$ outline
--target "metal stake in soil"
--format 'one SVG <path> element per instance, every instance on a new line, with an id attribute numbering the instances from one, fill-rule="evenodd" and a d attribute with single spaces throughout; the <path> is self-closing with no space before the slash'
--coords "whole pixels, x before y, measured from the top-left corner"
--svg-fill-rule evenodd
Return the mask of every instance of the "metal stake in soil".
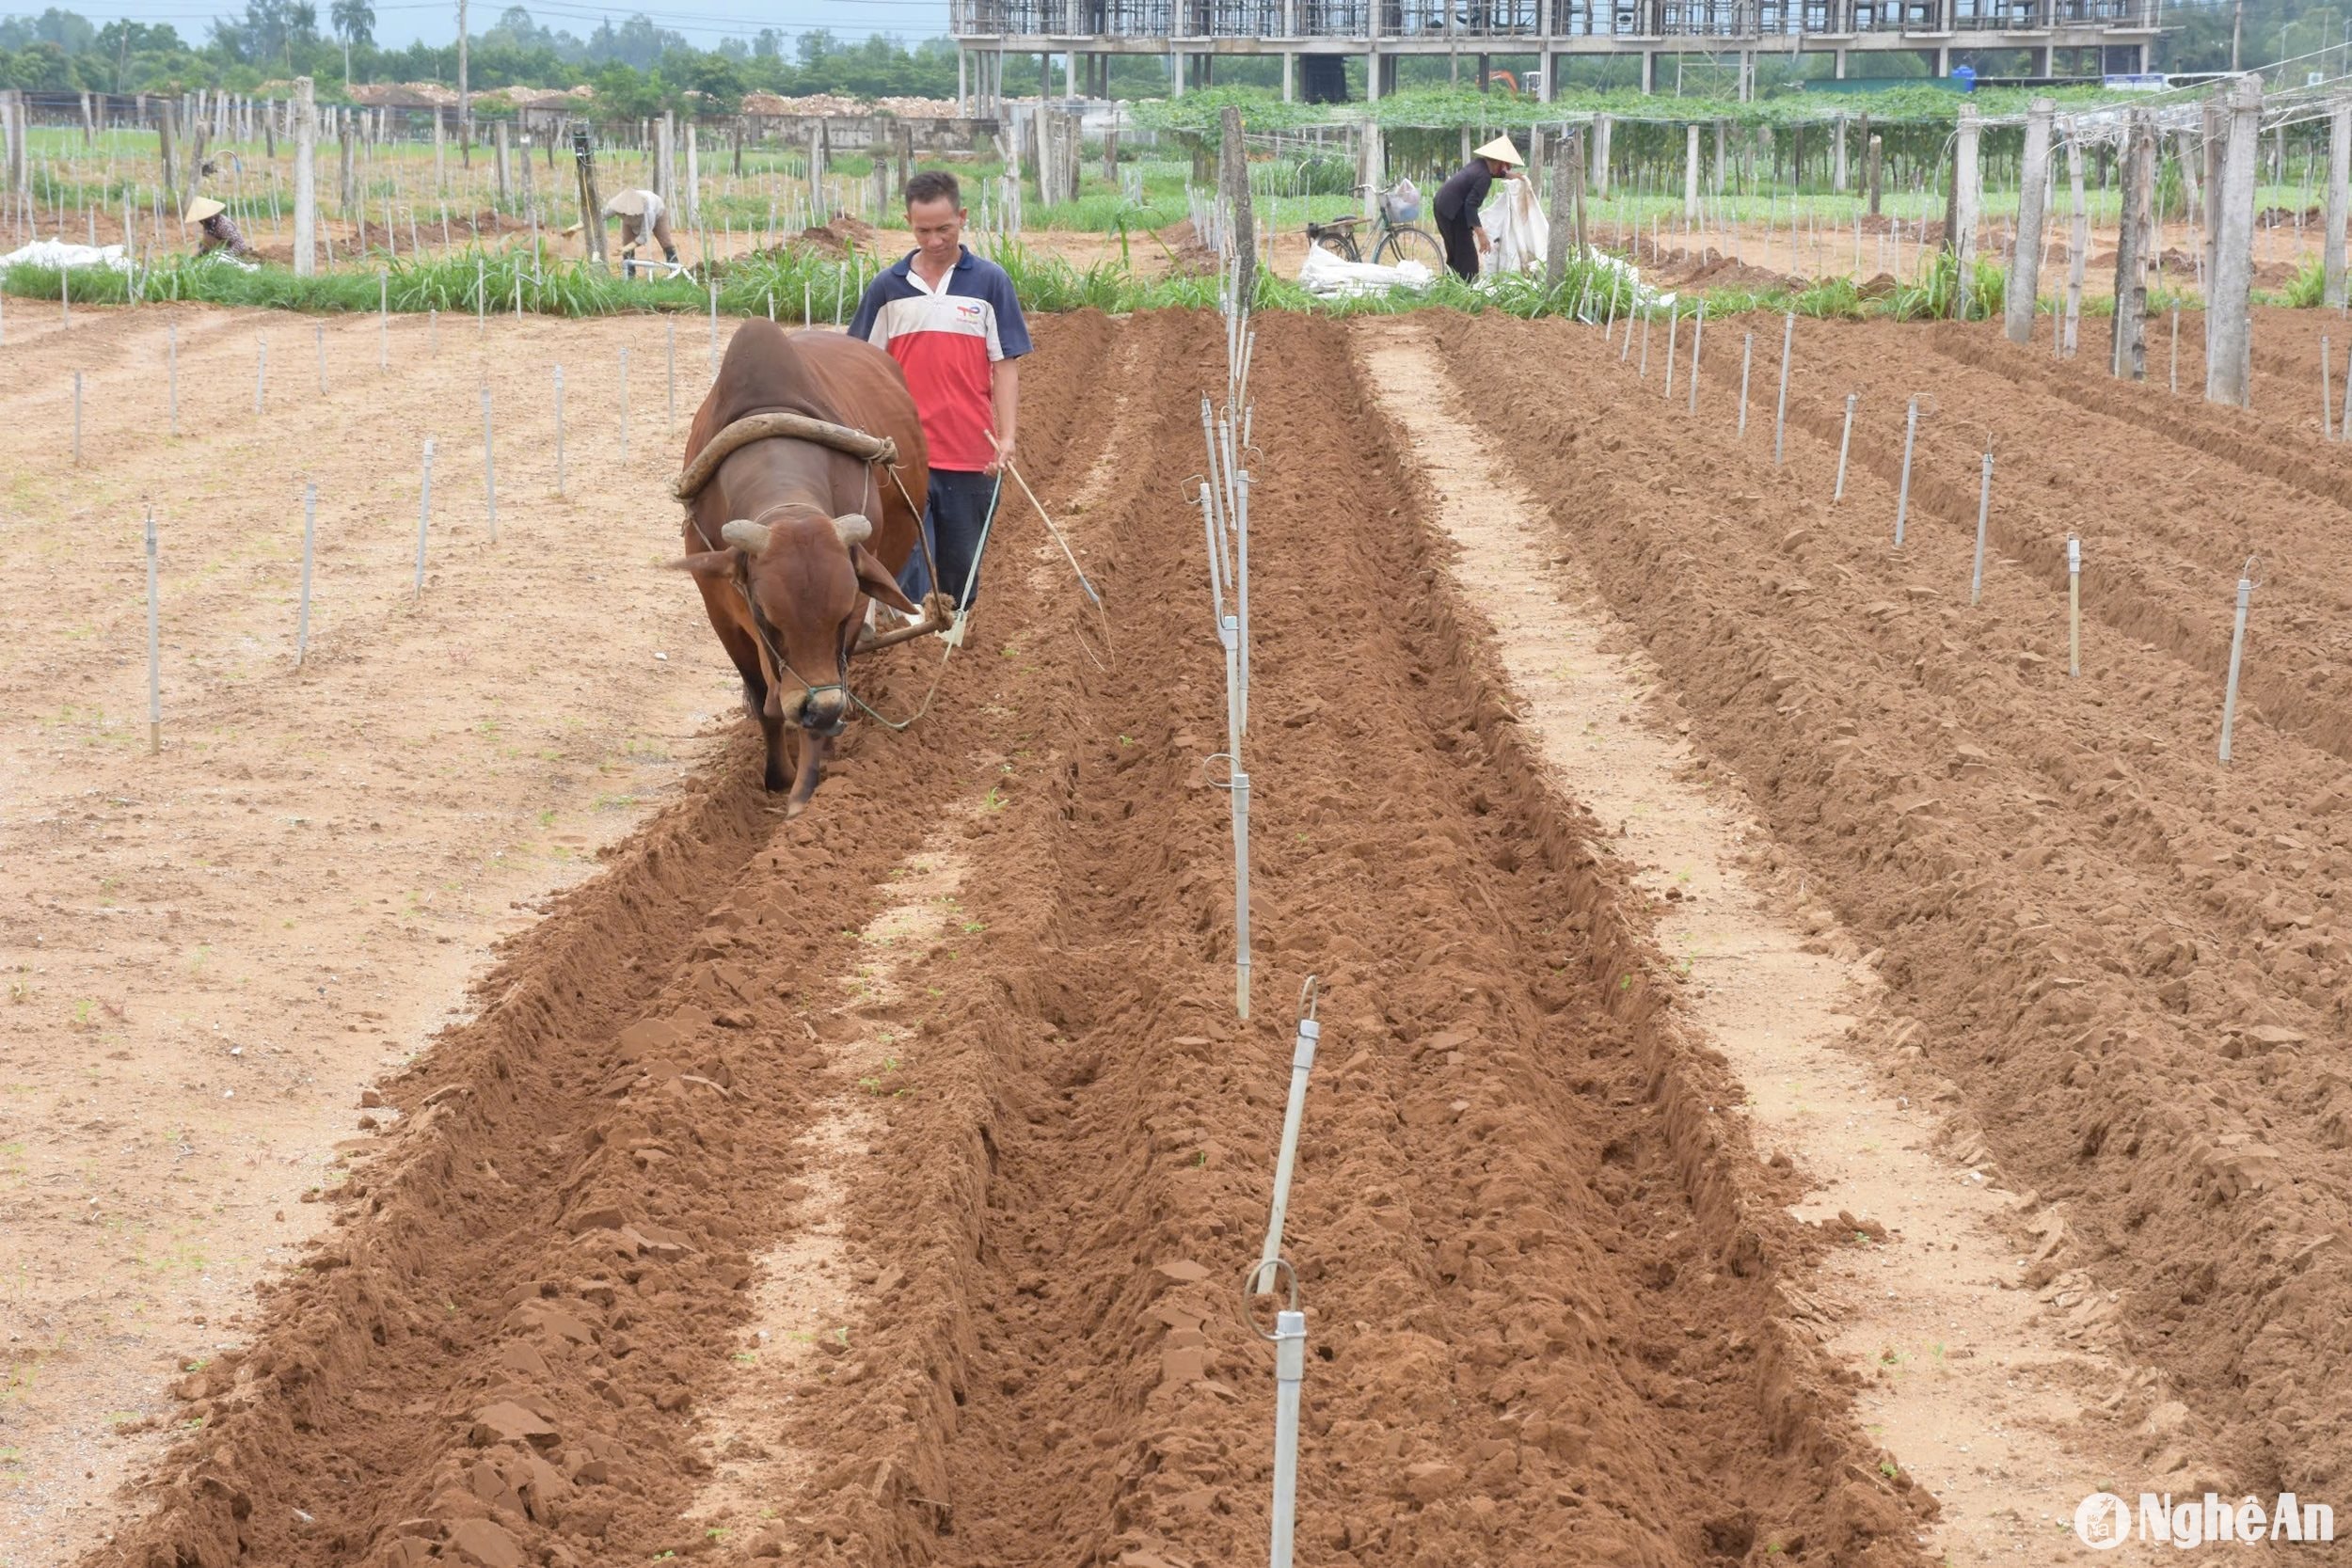
<path id="1" fill-rule="evenodd" d="M 2070 533 L 2067 542 L 2069 609 L 2069 677 L 2080 677 L 2080 622 L 2079 583 L 2081 558 L 2079 539 Z"/>
<path id="2" fill-rule="evenodd" d="M 1846 397 L 1843 429 L 1841 435 L 1837 470 L 1833 499 L 1834 502 L 1842 501 L 1850 448 L 1851 433 L 1857 402 L 1857 394 L 1850 393 Z"/>
<path id="3" fill-rule="evenodd" d="M 1240 725 L 1245 734 L 1248 728 L 1250 676 L 1250 640 L 1248 547 L 1248 504 L 1250 479 L 1248 469 L 1235 472 L 1236 530 L 1235 544 L 1235 594 L 1237 616 L 1238 661 L 1239 685 L 1237 693 Z"/>
<path id="4" fill-rule="evenodd" d="M 489 544 L 496 545 L 497 526 L 492 393 L 486 384 L 480 392 L 483 419 L 486 516 Z"/>
<path id="5" fill-rule="evenodd" d="M 1678 334 L 1678 303 L 1670 309 L 1670 330 L 1661 399 L 1670 403 L 1673 397 L 1675 364 Z"/>
<path id="6" fill-rule="evenodd" d="M 2334 439 L 2331 400 L 2332 392 L 2330 379 L 2331 351 L 2329 337 L 2324 333 L 2320 339 L 2320 387 L 2322 402 L 2322 432 L 2324 439 Z"/>
<path id="7" fill-rule="evenodd" d="M 1753 332 L 1744 333 L 1737 426 L 1737 436 L 1743 439 L 1748 413 L 1748 395 L 1754 340 Z"/>
<path id="8" fill-rule="evenodd" d="M 167 325 L 167 366 L 168 434 L 177 436 L 177 344 L 176 323 Z"/>
<path id="9" fill-rule="evenodd" d="M 624 465 L 628 462 L 628 351 L 624 345 L 619 351 L 619 455 Z"/>
<path id="10" fill-rule="evenodd" d="M 1306 1011 L 1298 1020 L 1284 1122 L 1275 1175 L 1269 1220 L 1261 1253 L 1257 1280 L 1260 1294 L 1270 1289 L 1265 1280 L 1281 1255 L 1281 1242 L 1307 1089 L 1319 1038 L 1320 1025 L 1314 1016 L 1315 979 L 1311 975 L 1306 985 Z"/>
<path id="11" fill-rule="evenodd" d="M 1971 606 L 1980 603 L 1989 514 L 1989 499 L 1994 468 L 1994 453 L 1989 450 L 1983 454 L 1979 515 L 1976 537 L 1972 580 Z"/>
<path id="12" fill-rule="evenodd" d="M 1909 400 L 1906 425 L 1906 436 L 1899 495 L 1899 507 L 1895 529 L 1895 546 L 1899 548 L 1903 542 L 1907 512 L 1908 497 L 1918 412 L 1918 399 L 1915 396 Z"/>
<path id="13" fill-rule="evenodd" d="M 1688 411 L 1695 415 L 1700 387 L 1700 360 L 1706 310 L 1703 300 L 1694 316 L 1694 326 L 1692 353 L 1689 367 Z"/>
<path id="14" fill-rule="evenodd" d="M 379 372 L 388 371 L 389 359 L 388 341 L 389 335 L 389 272 L 379 270 Z"/>
<path id="15" fill-rule="evenodd" d="M 73 404 L 72 455 L 72 463 L 78 467 L 81 462 L 84 393 L 84 372 L 77 368 L 72 373 L 73 387 Z"/>
<path id="16" fill-rule="evenodd" d="M 1785 318 L 1783 353 L 1781 357 L 1778 403 L 1776 417 L 1774 459 L 1776 467 L 1783 463 L 1785 451 L 1786 411 L 1793 334 L 1794 316 L 1792 310 Z"/>
<path id="17" fill-rule="evenodd" d="M 155 507 L 149 508 L 149 758 L 163 749 L 163 637 L 158 629 L 158 592 L 155 588 Z M 2248 622 L 2243 610 L 2239 611 L 2239 626 Z"/>
<path id="18" fill-rule="evenodd" d="M 430 489 L 434 445 L 433 437 L 426 437 L 423 447 L 418 540 L 415 568 L 414 598 L 421 601 L 425 571 L 430 505 Z"/>
<path id="19" fill-rule="evenodd" d="M 674 428 L 675 420 L 676 402 L 675 341 L 675 325 L 674 320 L 665 323 L 666 332 L 665 336 L 667 372 L 668 424 Z"/>
<path id="20" fill-rule="evenodd" d="M 2234 714 L 2240 681 L 2243 647 L 2247 626 L 2249 607 L 2253 584 L 2251 576 L 2256 558 L 2249 557 L 2244 566 L 2237 588 L 2233 639 L 2228 671 L 2218 759 L 2225 765 L 2231 761 Z"/>
<path id="21" fill-rule="evenodd" d="M 1295 1478 L 1299 1441 L 1301 1397 L 1306 1351 L 1306 1330 L 1303 1311 L 1284 1310 L 1277 1313 L 1277 1325 L 1271 1339 L 1275 1346 L 1278 1402 L 1271 1516 L 1270 1568 L 1292 1568 L 1295 1508 Z"/>
<path id="22" fill-rule="evenodd" d="M 266 337 L 258 340 L 257 374 L 254 395 L 254 413 L 258 416 L 262 413 L 265 400 L 266 365 L 267 360 L 266 346 Z"/>
<path id="23" fill-rule="evenodd" d="M 313 568 L 315 507 L 317 492 L 315 482 L 305 485 L 303 555 L 300 585 L 295 663 L 299 669 L 306 658 Z"/>
<path id="24" fill-rule="evenodd" d="M 1223 586 L 1223 575 L 1220 559 L 1220 550 L 1209 483 L 1204 480 L 1200 485 L 1197 503 L 1202 513 L 1207 544 L 1208 563 L 1213 594 L 1213 626 L 1221 629 L 1225 622 Z"/>

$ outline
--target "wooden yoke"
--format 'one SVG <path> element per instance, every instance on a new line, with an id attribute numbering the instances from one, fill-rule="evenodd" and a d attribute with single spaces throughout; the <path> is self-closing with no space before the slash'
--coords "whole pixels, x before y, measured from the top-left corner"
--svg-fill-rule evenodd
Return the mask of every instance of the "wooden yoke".
<path id="1" fill-rule="evenodd" d="M 723 428 L 691 461 L 672 487 L 674 495 L 680 502 L 691 502 L 707 483 L 721 463 L 735 451 L 757 439 L 786 438 L 810 441 L 869 462 L 891 465 L 898 461 L 896 441 L 801 414 L 775 412 L 746 417 Z"/>

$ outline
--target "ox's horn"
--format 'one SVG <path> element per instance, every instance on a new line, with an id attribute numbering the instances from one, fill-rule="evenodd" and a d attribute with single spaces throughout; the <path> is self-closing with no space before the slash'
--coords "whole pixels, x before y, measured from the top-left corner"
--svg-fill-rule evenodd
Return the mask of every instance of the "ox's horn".
<path id="1" fill-rule="evenodd" d="M 868 518 L 859 513 L 835 516 L 833 520 L 834 531 L 845 546 L 853 546 L 865 543 L 872 535 L 872 525 Z"/>
<path id="2" fill-rule="evenodd" d="M 755 557 L 761 555 L 771 544 L 771 530 L 765 525 L 743 519 L 734 519 L 725 523 L 720 532 L 723 540 Z"/>

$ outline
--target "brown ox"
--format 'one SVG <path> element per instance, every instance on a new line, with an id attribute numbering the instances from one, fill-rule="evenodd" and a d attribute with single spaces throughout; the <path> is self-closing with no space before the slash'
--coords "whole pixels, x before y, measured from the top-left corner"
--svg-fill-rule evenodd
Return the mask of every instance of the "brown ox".
<path id="1" fill-rule="evenodd" d="M 928 493 L 927 450 L 914 406 L 897 362 L 866 342 L 822 331 L 787 334 L 771 323 L 754 320 L 738 329 L 686 440 L 689 466 L 719 432 L 750 416 L 792 413 L 895 441 L 898 483 L 887 468 L 811 440 L 772 437 L 752 441 L 728 453 L 689 504 L 680 566 L 693 574 L 718 637 L 742 676 L 745 703 L 766 736 L 766 788 L 787 788 L 783 751 L 787 724 L 801 730 L 787 814 L 798 815 L 810 798 L 849 708 L 848 662 L 871 598 L 914 612 L 894 577 L 915 546 L 919 519 L 904 499 Z"/>

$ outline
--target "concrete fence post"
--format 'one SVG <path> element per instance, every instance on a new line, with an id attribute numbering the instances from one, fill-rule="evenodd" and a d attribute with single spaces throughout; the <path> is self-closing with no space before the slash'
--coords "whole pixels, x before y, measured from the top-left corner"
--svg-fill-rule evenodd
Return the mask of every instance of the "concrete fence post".
<path id="1" fill-rule="evenodd" d="M 1700 180 L 1700 128 L 1695 122 L 1686 126 L 1683 208 L 1683 216 L 1686 228 L 1696 225 L 1698 214 Z"/>
<path id="2" fill-rule="evenodd" d="M 2146 245 L 2158 146 L 2153 116 L 2143 109 L 2130 114 L 2122 178 L 2122 203 L 2114 291 L 2115 300 L 2110 367 L 2113 376 L 2142 381 L 2146 372 L 2145 327 L 2148 261 Z"/>
<path id="3" fill-rule="evenodd" d="M 316 271 L 317 210 L 315 170 L 317 145 L 318 116 L 311 77 L 298 77 L 294 84 L 294 121 L 295 165 L 294 174 L 294 243 L 293 270 L 296 277 L 311 277 Z"/>
<path id="4" fill-rule="evenodd" d="M 2335 103 L 2329 119 L 2329 151 L 2323 242 L 2323 305 L 2342 309 L 2347 302 L 2346 267 L 2346 220 L 2352 217 L 2352 96 L 2342 96 Z"/>
<path id="5" fill-rule="evenodd" d="M 2250 295 L 2252 277 L 2258 140 L 2262 102 L 2262 79 L 2251 74 L 2240 77 L 2230 103 L 2228 144 L 2223 157 L 2222 192 L 2206 310 L 2207 401 L 2244 407 L 2250 400 Z"/>
<path id="6" fill-rule="evenodd" d="M 2049 192 L 2049 161 L 2056 103 L 2049 98 L 2036 98 L 2029 103 L 2022 166 L 2016 237 L 2006 287 L 2005 331 L 2010 341 L 2023 344 L 2030 341 L 2036 309 L 2042 236 Z"/>

